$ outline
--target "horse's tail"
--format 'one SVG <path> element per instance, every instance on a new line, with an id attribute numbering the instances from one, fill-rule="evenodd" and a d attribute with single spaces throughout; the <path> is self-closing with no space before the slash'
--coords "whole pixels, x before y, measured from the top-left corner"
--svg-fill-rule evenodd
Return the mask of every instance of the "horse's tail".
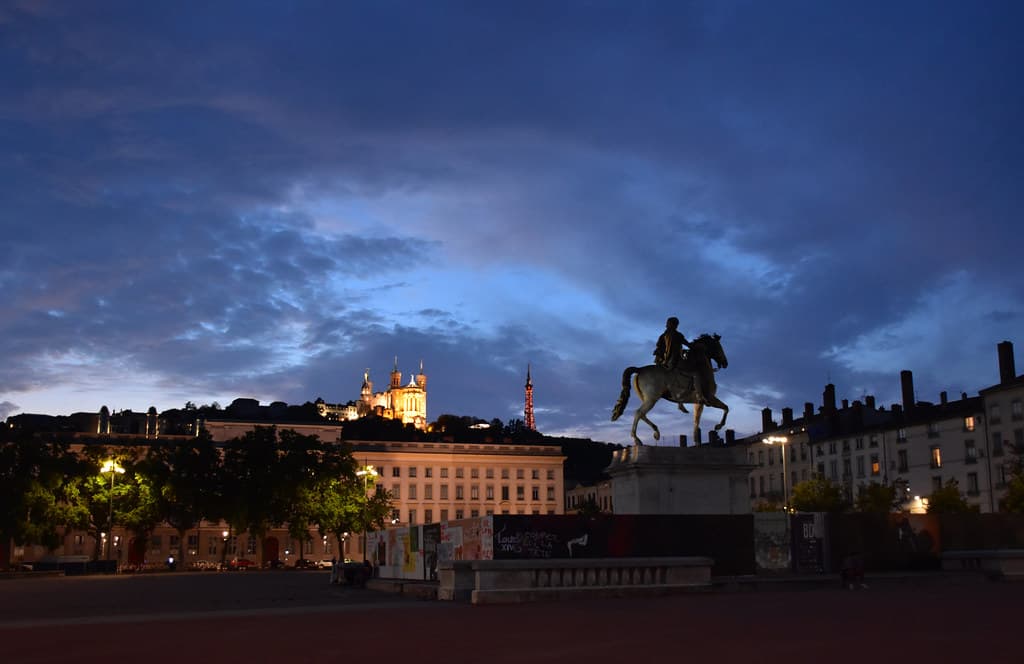
<path id="1" fill-rule="evenodd" d="M 622 387 L 619 398 L 614 407 L 612 412 L 611 421 L 615 421 L 621 416 L 630 397 L 630 379 L 633 374 L 640 370 L 636 367 L 629 367 L 624 370 L 622 378 Z"/>

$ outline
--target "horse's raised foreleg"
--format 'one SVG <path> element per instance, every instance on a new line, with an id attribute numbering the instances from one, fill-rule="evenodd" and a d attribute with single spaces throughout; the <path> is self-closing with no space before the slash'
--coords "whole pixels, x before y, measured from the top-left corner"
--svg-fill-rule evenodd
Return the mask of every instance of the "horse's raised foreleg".
<path id="1" fill-rule="evenodd" d="M 709 406 L 721 409 L 723 412 L 721 420 L 715 427 L 716 431 L 721 429 L 725 425 L 729 410 L 729 406 L 717 398 L 717 396 L 708 397 L 708 404 Z"/>

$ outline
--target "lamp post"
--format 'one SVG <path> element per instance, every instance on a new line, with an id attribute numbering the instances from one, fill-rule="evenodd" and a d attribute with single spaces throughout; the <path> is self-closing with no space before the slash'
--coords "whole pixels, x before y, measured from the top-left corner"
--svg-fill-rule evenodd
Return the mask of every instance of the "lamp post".
<path id="1" fill-rule="evenodd" d="M 364 501 L 366 498 L 365 494 L 368 493 L 368 483 L 370 478 L 376 478 L 379 474 L 376 470 L 373 465 L 367 465 L 356 472 L 357 477 L 361 477 L 364 482 Z M 368 507 L 364 502 L 364 521 L 363 544 L 363 561 L 367 561 L 367 543 L 368 523 L 365 522 L 368 517 Z"/>
<path id="2" fill-rule="evenodd" d="M 227 544 L 228 540 L 229 532 L 228 530 L 222 530 L 222 559 L 221 564 L 222 568 L 225 566 L 227 550 Z"/>
<path id="3" fill-rule="evenodd" d="M 779 444 L 781 449 L 783 466 L 783 478 L 784 502 L 784 511 L 789 512 L 788 497 L 788 474 L 786 464 L 786 445 L 788 438 L 784 436 L 769 436 L 761 440 L 767 445 Z"/>
<path id="4" fill-rule="evenodd" d="M 113 537 L 112 531 L 113 521 L 113 500 L 115 480 L 116 474 L 125 474 L 125 469 L 112 459 L 105 461 L 101 469 L 101 474 L 110 473 L 110 479 L 109 511 L 108 516 L 108 534 L 106 538 L 106 559 L 110 560 L 111 556 L 110 550 Z"/>

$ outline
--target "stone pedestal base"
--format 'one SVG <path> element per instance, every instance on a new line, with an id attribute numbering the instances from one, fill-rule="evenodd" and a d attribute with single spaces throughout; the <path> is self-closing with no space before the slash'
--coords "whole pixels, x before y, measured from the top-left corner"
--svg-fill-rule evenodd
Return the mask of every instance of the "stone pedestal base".
<path id="1" fill-rule="evenodd" d="M 611 464 L 606 471 L 612 478 L 613 509 L 616 514 L 746 514 L 751 513 L 748 478 L 753 466 L 747 464 L 743 448 L 706 445 L 695 447 L 666 447 L 636 446 L 615 452 Z"/>

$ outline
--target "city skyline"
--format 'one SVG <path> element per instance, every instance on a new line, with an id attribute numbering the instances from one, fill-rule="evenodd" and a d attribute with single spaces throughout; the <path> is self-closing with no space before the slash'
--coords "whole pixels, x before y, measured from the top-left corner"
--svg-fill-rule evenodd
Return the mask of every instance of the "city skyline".
<path id="1" fill-rule="evenodd" d="M 996 343 L 1021 341 L 1024 282 L 1016 275 L 1024 152 L 1017 123 L 1024 107 L 1017 71 L 1024 49 L 1014 31 L 1024 12 L 1018 3 L 713 3 L 370 3 L 261 5 L 230 3 L 192 9 L 148 3 L 38 1 L 0 6 L 0 149 L 0 286 L 7 297 L 0 325 L 0 419 L 15 414 L 179 407 L 243 397 L 292 403 L 356 400 L 364 369 L 384 381 L 396 354 L 405 379 L 425 361 L 429 421 L 444 413 L 506 420 L 523 417 L 525 371 L 531 370 L 538 431 L 626 444 L 630 418 L 609 422 L 624 368 L 647 364 L 667 316 L 679 316 L 684 334 L 720 333 L 730 366 L 717 374 L 720 395 L 731 407 L 728 426 L 742 436 L 759 430 L 761 407 L 799 409 L 832 382 L 840 399 L 874 395 L 880 405 L 900 402 L 899 370 L 913 370 L 919 400 L 976 392 L 999 381 Z M 650 413 L 670 440 L 692 425 L 667 402 Z M 704 431 L 719 414 L 707 410 Z"/>

